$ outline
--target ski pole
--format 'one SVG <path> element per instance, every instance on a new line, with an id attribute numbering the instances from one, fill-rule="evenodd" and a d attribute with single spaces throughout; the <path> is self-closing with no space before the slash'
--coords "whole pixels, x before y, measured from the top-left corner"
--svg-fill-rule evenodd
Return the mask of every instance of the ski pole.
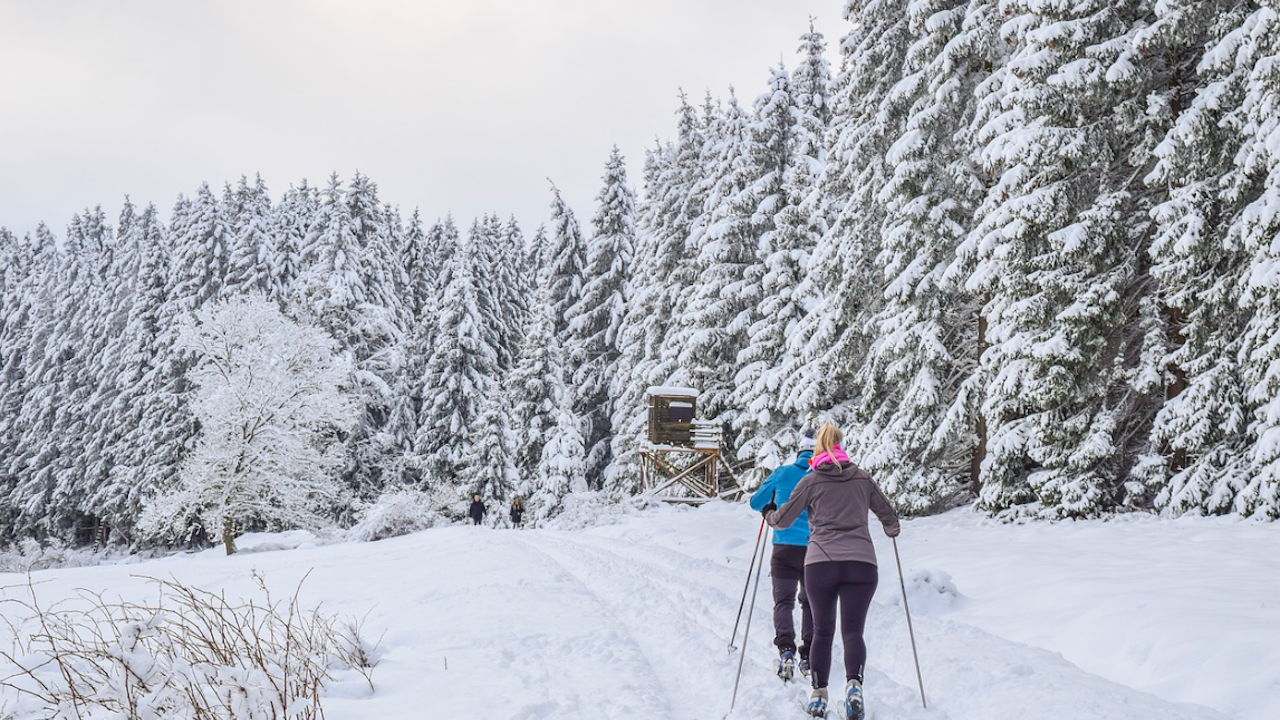
<path id="1" fill-rule="evenodd" d="M 901 563 L 895 536 L 892 538 L 903 601 L 915 665 L 919 689 L 923 707 L 927 710 L 927 704 L 924 691 L 920 667 L 907 599 Z"/>
<path id="2" fill-rule="evenodd" d="M 769 541 L 761 543 L 760 560 L 756 568 L 755 587 L 751 594 L 751 602 L 747 614 L 747 621 L 744 627 L 744 639 L 736 676 L 730 707 L 726 717 L 731 714 L 735 704 L 743 665 L 748 647 L 748 639 L 750 626 L 762 570 L 764 553 L 768 549 Z"/>
<path id="3" fill-rule="evenodd" d="M 764 518 L 762 517 L 760 527 L 752 554 L 740 605 L 728 648 L 730 653 L 736 648 L 734 642 L 745 604 L 747 591 L 751 578 L 751 574 L 754 568 L 762 537 L 765 524 Z"/>

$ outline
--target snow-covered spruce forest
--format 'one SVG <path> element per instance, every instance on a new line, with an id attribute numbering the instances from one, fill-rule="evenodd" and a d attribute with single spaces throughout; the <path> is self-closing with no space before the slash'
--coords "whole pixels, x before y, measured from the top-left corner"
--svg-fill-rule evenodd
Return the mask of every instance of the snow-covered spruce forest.
<path id="1" fill-rule="evenodd" d="M 672 137 L 648 151 L 638 198 L 617 149 L 608 158 L 596 203 L 581 220 L 552 186 L 549 222 L 530 233 L 495 214 L 462 224 L 384 205 L 370 177 L 292 186 L 275 200 L 261 179 L 198 189 L 165 211 L 127 203 L 115 222 L 94 208 L 74 216 L 61 236 L 45 225 L 22 237 L 0 229 L 0 537 L 86 541 L 85 528 L 110 528 L 109 542 L 171 544 L 239 529 L 350 522 L 381 494 L 408 488 L 453 513 L 479 492 L 496 518 L 513 495 L 526 498 L 533 521 L 551 516 L 570 490 L 636 493 L 648 385 L 688 385 L 701 390 L 699 416 L 721 420 L 731 453 L 767 468 L 785 459 L 804 426 L 829 418 L 850 430 L 846 445 L 907 513 L 928 513 L 971 498 L 991 514 L 1081 518 L 1125 509 L 1280 518 L 1280 15 L 1277 0 L 1201 2 L 1186 0 L 849 0 L 849 30 L 832 52 L 812 28 L 800 38 L 798 57 L 763 72 L 758 90 L 679 100 Z"/>

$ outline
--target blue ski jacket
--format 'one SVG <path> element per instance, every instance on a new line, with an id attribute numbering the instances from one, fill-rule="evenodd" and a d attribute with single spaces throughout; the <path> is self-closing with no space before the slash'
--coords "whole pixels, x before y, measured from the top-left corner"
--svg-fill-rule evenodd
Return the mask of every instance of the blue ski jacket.
<path id="1" fill-rule="evenodd" d="M 749 504 L 755 510 L 759 511 L 771 501 L 780 507 L 788 498 L 799 481 L 812 470 L 809 464 L 813 452 L 806 450 L 799 453 L 794 463 L 782 466 L 773 471 L 752 496 Z M 773 539 L 774 545 L 790 545 L 807 546 L 810 532 L 807 510 L 788 528 L 774 531 Z"/>

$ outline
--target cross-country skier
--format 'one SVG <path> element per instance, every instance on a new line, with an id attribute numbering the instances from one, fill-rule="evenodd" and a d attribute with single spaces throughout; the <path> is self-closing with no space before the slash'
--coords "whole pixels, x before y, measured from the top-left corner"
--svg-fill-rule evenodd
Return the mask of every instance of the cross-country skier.
<path id="1" fill-rule="evenodd" d="M 771 503 L 764 508 L 766 521 L 775 528 L 790 527 L 806 509 L 811 529 L 805 569 L 805 587 L 814 617 L 814 635 L 810 651 L 813 691 L 808 708 L 809 714 L 820 717 L 826 715 L 832 647 L 836 624 L 837 601 L 840 607 L 846 678 L 845 717 L 850 720 L 862 720 L 864 713 L 862 685 L 866 654 L 863 632 L 866 617 L 878 580 L 876 558 L 869 531 L 868 511 L 875 513 L 889 538 L 900 533 L 899 517 L 883 493 L 869 475 L 850 460 L 840 446 L 842 431 L 825 422 L 817 434 L 813 466 L 814 472 L 802 479 L 780 509 Z"/>
<path id="2" fill-rule="evenodd" d="M 802 512 L 793 525 L 786 530 L 774 530 L 770 572 L 774 603 L 773 618 L 775 633 L 774 643 L 779 653 L 778 676 L 788 682 L 793 676 L 799 654 L 799 670 L 804 676 L 809 676 L 809 648 L 813 635 L 813 620 L 808 599 L 804 590 L 804 566 L 809 537 L 809 527 L 806 513 Z M 773 471 L 752 496 L 749 505 L 756 510 L 760 510 L 770 503 L 785 503 L 796 485 L 809 471 L 815 441 L 813 430 L 804 433 L 796 460 Z M 798 588 L 801 611 L 801 643 L 797 649 L 794 619 L 794 610 Z"/>
<path id="3" fill-rule="evenodd" d="M 473 495 L 473 500 L 469 508 L 469 515 L 475 525 L 480 525 L 486 512 L 486 508 L 479 494 Z"/>

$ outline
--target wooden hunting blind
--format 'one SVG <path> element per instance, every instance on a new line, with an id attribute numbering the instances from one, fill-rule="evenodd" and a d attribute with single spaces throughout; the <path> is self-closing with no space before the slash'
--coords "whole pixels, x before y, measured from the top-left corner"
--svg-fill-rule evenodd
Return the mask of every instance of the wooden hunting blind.
<path id="1" fill-rule="evenodd" d="M 641 484 L 645 491 L 669 502 L 700 503 L 716 498 L 739 499 L 743 492 L 734 469 L 722 453 L 721 430 L 718 422 L 696 419 L 697 390 L 683 387 L 655 386 L 648 389 L 648 417 L 647 442 L 641 452 Z"/>
<path id="2" fill-rule="evenodd" d="M 692 424 L 695 417 L 697 391 L 686 388 L 662 387 L 653 387 L 649 389 L 648 438 L 649 442 L 656 445 L 669 445 L 687 447 L 692 444 Z"/>

